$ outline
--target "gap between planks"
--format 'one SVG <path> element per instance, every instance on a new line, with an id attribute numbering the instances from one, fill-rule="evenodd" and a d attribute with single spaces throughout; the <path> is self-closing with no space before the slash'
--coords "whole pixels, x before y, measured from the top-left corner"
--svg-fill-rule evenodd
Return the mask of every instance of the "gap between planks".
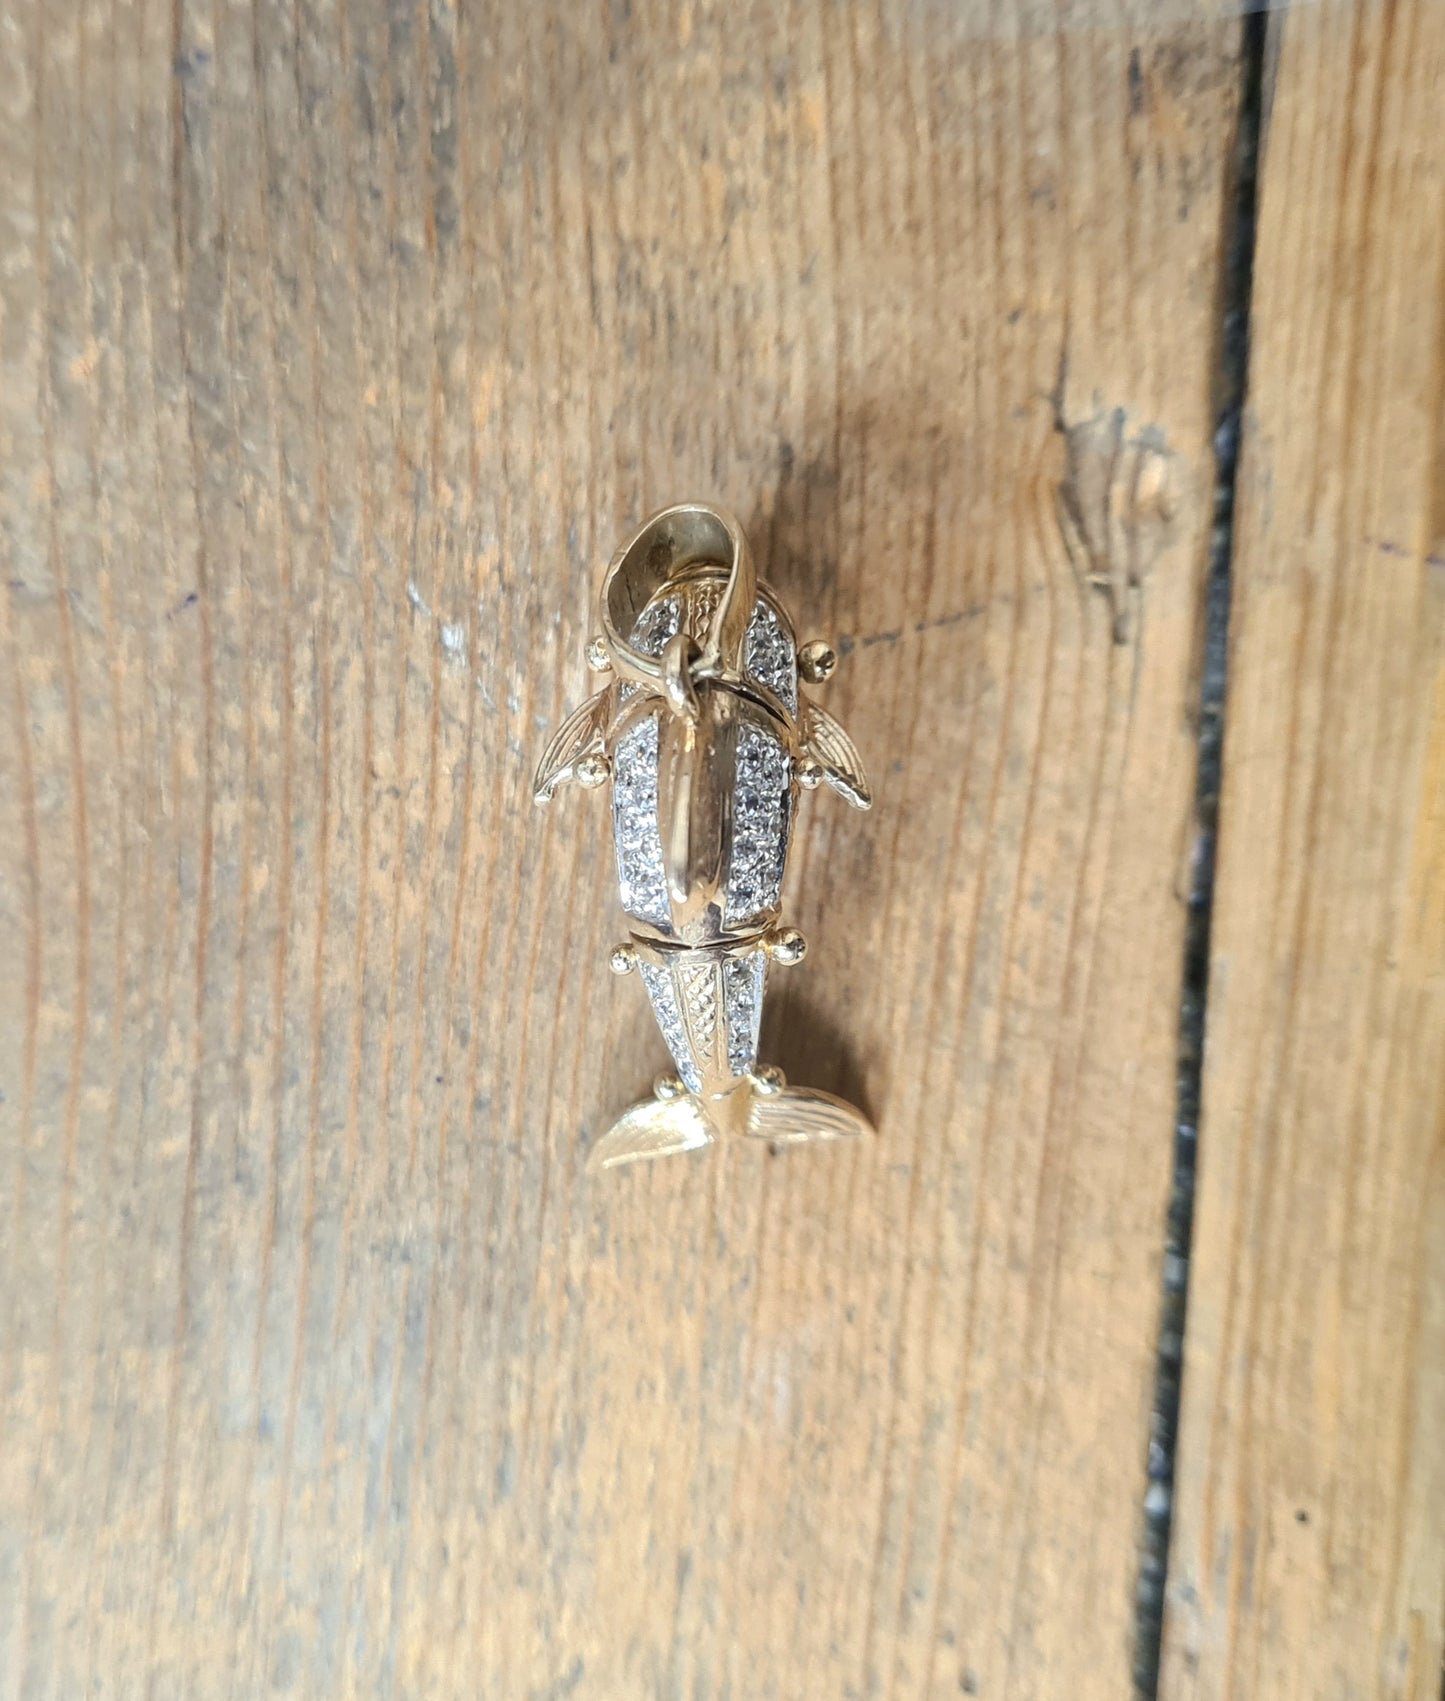
<path id="1" fill-rule="evenodd" d="M 1163 1616 L 1167 1587 L 1194 1208 L 1225 718 L 1228 692 L 1228 642 L 1241 419 L 1248 388 L 1249 336 L 1257 226 L 1258 177 L 1269 13 L 1263 5 L 1242 18 L 1241 87 L 1232 192 L 1227 202 L 1229 223 L 1221 277 L 1215 358 L 1216 408 L 1214 513 L 1206 587 L 1199 689 L 1195 837 L 1190 868 L 1178 1032 L 1179 1039 L 1173 1173 L 1166 1223 L 1154 1397 L 1151 1414 L 1136 1612 L 1134 1680 L 1138 1701 L 1155 1701 L 1159 1687 Z"/>

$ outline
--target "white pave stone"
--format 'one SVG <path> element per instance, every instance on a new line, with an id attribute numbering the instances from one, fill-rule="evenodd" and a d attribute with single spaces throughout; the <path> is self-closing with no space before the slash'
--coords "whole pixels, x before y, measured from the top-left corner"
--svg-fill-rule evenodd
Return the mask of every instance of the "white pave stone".
<path id="1" fill-rule="evenodd" d="M 740 1077 L 750 1074 L 756 1067 L 760 1023 L 767 963 L 766 951 L 759 949 L 739 958 L 728 959 L 724 964 L 724 993 L 728 1040 L 728 1064 L 733 1075 Z"/>
<path id="2" fill-rule="evenodd" d="M 673 975 L 670 969 L 644 962 L 639 965 L 659 1028 L 677 1067 L 682 1081 L 690 1092 L 697 1093 L 701 1091 L 700 1073 L 689 1042 L 676 995 Z"/>
<path id="3" fill-rule="evenodd" d="M 671 921 L 658 822 L 657 790 L 659 725 L 656 713 L 638 722 L 619 743 L 614 760 L 613 779 L 614 835 L 622 906 L 629 914 L 662 930 L 670 930 Z"/>
<path id="4" fill-rule="evenodd" d="M 796 656 L 793 640 L 770 605 L 761 598 L 756 603 L 747 635 L 745 651 L 745 671 L 758 683 L 769 689 L 784 703 L 790 714 L 796 714 L 798 694 Z"/>
<path id="5" fill-rule="evenodd" d="M 781 739 L 769 729 L 744 721 L 738 731 L 733 831 L 725 898 L 725 917 L 728 925 L 738 925 L 776 907 L 779 901 L 790 827 L 791 797 L 791 759 Z"/>

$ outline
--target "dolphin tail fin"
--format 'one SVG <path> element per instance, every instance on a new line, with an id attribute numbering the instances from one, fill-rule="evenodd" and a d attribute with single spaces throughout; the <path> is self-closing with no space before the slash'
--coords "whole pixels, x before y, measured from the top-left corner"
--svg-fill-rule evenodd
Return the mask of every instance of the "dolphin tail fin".
<path id="1" fill-rule="evenodd" d="M 692 1151 L 708 1145 L 715 1137 L 715 1127 L 698 1101 L 689 1094 L 667 1099 L 652 1098 L 631 1106 L 597 1142 L 588 1157 L 587 1168 L 598 1171 L 633 1162 Z"/>
<path id="2" fill-rule="evenodd" d="M 838 1097 L 818 1089 L 784 1087 L 774 1092 L 755 1093 L 750 1108 L 747 1132 L 750 1137 L 766 1141 L 774 1147 L 871 1135 L 876 1131 L 861 1112 Z"/>

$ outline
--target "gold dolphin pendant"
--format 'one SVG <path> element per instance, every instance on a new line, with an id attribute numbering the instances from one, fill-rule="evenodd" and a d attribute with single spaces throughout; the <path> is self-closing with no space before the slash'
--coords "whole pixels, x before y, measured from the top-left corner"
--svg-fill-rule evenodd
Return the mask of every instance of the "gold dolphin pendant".
<path id="1" fill-rule="evenodd" d="M 856 808 L 870 808 L 871 796 L 859 754 L 840 724 L 799 689 L 830 677 L 837 657 L 821 640 L 799 647 L 791 620 L 773 591 L 758 582 L 751 552 L 736 519 L 713 505 L 681 504 L 651 516 L 611 560 L 600 594 L 600 634 L 588 646 L 588 663 L 609 682 L 566 719 L 541 758 L 534 785 L 535 801 L 544 805 L 567 782 L 597 788 L 610 777 L 620 894 L 631 936 L 611 954 L 615 973 L 639 971 L 678 1074 L 658 1080 L 653 1098 L 631 1107 L 595 1145 L 589 1163 L 598 1168 L 696 1149 L 733 1134 L 779 1145 L 871 1133 L 862 1113 L 826 1092 L 786 1086 L 780 1070 L 757 1065 L 758 1038 L 768 966 L 800 962 L 806 947 L 801 933 L 781 924 L 781 892 L 800 789 L 827 783 Z"/>

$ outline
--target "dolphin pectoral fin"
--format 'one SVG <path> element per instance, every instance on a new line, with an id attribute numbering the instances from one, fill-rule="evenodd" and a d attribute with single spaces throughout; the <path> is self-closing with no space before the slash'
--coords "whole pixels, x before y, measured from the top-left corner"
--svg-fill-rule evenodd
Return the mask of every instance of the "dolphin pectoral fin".
<path id="1" fill-rule="evenodd" d="M 747 1132 L 749 1137 L 764 1140 L 775 1146 L 848 1138 L 874 1134 L 875 1130 L 861 1112 L 838 1097 L 817 1089 L 786 1087 L 778 1091 L 755 1094 L 750 1108 Z"/>
<path id="2" fill-rule="evenodd" d="M 827 783 L 857 809 L 871 808 L 872 797 L 861 758 L 852 740 L 837 720 L 819 705 L 809 700 L 802 705 L 801 718 L 805 749 L 818 764 Z"/>
<path id="3" fill-rule="evenodd" d="M 605 750 L 605 735 L 612 711 L 613 689 L 609 686 L 598 692 L 570 714 L 548 745 L 538 766 L 534 781 L 534 801 L 541 805 L 550 801 L 557 787 L 573 778 L 578 764 L 584 757 L 602 754 Z"/>
<path id="4" fill-rule="evenodd" d="M 665 1100 L 651 1099 L 638 1103 L 625 1112 L 597 1142 L 586 1161 L 589 1170 L 599 1171 L 628 1163 L 700 1149 L 715 1139 L 713 1125 L 695 1098 L 684 1096 Z"/>

